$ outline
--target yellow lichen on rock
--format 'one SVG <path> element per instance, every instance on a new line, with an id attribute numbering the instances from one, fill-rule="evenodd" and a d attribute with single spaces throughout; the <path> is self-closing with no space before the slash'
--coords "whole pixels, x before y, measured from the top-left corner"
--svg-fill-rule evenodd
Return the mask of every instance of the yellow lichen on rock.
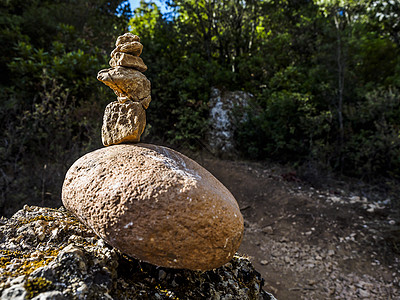
<path id="1" fill-rule="evenodd" d="M 52 281 L 50 281 L 42 277 L 38 277 L 40 278 L 28 278 L 24 285 L 24 286 L 27 291 L 27 298 L 32 298 L 44 291 L 45 291 L 52 285 Z"/>
<path id="2" fill-rule="evenodd" d="M 43 208 L 30 206 L 18 211 L 13 217 L 4 220 L 0 227 L 0 299 L 7 299 L 60 299 L 197 299 L 213 299 L 217 297 L 230 296 L 234 299 L 272 299 L 261 289 L 263 282 L 259 273 L 255 271 L 248 259 L 240 259 L 236 256 L 227 264 L 216 270 L 204 272 L 165 268 L 149 264 L 123 254 L 107 244 L 62 207 L 58 209 Z M 41 241 L 35 237 L 36 228 L 44 225 L 45 239 Z M 22 227 L 21 238 L 18 243 L 13 242 L 18 232 Z M 226 285 L 228 278 L 232 284 Z M 239 278 L 247 278 L 245 282 Z"/>
<path id="3" fill-rule="evenodd" d="M 35 270 L 46 265 L 55 259 L 61 249 L 51 249 L 49 250 L 26 253 L 19 251 L 1 250 L 0 255 L 0 271 L 1 277 L 14 277 L 22 275 L 26 276 L 31 274 Z M 13 268 L 9 268 L 10 265 Z"/>

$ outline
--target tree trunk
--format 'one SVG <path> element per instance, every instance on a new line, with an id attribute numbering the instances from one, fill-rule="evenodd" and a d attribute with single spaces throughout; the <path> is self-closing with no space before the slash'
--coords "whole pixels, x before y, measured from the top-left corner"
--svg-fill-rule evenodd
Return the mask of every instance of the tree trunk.
<path id="1" fill-rule="evenodd" d="M 343 49 L 340 25 L 340 21 L 339 21 L 337 16 L 335 15 L 335 21 L 337 44 L 337 56 L 338 76 L 337 81 L 338 79 L 338 89 L 337 110 L 339 126 L 339 161 L 341 169 L 343 168 L 343 157 L 342 153 L 344 142 L 344 137 L 343 104 L 343 99 L 345 80 L 345 60 L 343 56 Z"/>

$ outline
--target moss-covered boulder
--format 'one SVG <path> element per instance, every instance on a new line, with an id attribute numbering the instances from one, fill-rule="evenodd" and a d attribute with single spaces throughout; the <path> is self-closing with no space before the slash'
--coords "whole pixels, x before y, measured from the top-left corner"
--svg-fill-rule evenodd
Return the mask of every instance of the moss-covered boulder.
<path id="1" fill-rule="evenodd" d="M 126 256 L 106 244 L 63 208 L 55 209 L 26 206 L 11 218 L 0 220 L 0 291 L 1 299 L 193 299 L 274 299 L 273 296 L 263 290 L 263 280 L 247 258 L 237 255 L 227 264 L 215 270 L 203 272 L 158 267 Z"/>

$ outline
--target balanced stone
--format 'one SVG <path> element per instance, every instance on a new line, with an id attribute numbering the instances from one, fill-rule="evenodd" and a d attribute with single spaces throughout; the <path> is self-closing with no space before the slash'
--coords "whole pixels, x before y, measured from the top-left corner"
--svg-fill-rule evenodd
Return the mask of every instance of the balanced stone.
<path id="1" fill-rule="evenodd" d="M 126 33 L 116 39 L 116 44 L 114 45 L 118 46 L 125 43 L 129 42 L 133 42 L 135 41 L 140 42 L 140 40 L 139 36 L 135 35 L 131 33 Z"/>
<path id="2" fill-rule="evenodd" d="M 243 219 L 236 201 L 230 192 L 214 177 L 206 170 L 192 160 L 181 154 L 165 147 L 145 144 L 121 144 L 100 149 L 87 154 L 76 161 L 67 173 L 62 190 L 62 199 L 65 206 L 109 244 L 126 254 L 160 266 L 198 270 L 208 270 L 216 268 L 226 263 L 233 257 L 241 242 L 243 233 Z"/>
<path id="3" fill-rule="evenodd" d="M 117 100 L 108 104 L 105 110 L 103 118 L 102 135 L 102 141 L 104 146 L 126 142 L 139 142 L 141 134 L 143 133 L 146 123 L 146 116 L 145 111 L 141 104 L 136 102 L 128 101 L 124 103 L 119 103 Z"/>
<path id="4" fill-rule="evenodd" d="M 128 100 L 139 102 L 143 102 L 143 106 L 147 108 L 149 103 L 151 100 L 151 85 L 149 80 L 140 72 L 134 69 L 117 66 L 117 67 L 102 70 L 97 74 L 97 79 L 101 81 L 113 89 L 115 93 L 118 97 L 118 101 L 122 103 Z"/>
<path id="5" fill-rule="evenodd" d="M 137 56 L 135 56 L 121 52 L 117 52 L 111 59 L 109 63 L 111 67 L 115 67 L 120 66 L 124 67 L 133 68 L 141 72 L 145 72 L 147 70 L 147 66 L 146 66 L 141 58 Z"/>
<path id="6" fill-rule="evenodd" d="M 112 51 L 111 56 L 112 57 L 118 52 L 122 52 L 138 56 L 142 53 L 143 46 L 140 42 L 136 41 L 132 41 L 134 42 L 129 42 L 122 44 L 120 44 Z"/>

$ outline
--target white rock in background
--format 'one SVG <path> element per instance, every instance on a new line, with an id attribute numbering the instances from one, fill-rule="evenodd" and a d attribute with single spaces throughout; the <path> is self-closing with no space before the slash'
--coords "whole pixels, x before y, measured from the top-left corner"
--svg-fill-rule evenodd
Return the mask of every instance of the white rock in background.
<path id="1" fill-rule="evenodd" d="M 219 155 L 226 156 L 231 156 L 235 154 L 234 133 L 235 130 L 246 117 L 244 109 L 249 105 L 249 101 L 253 96 L 252 94 L 241 91 L 222 91 L 216 88 L 212 88 L 211 93 L 211 97 L 209 101 L 210 111 L 210 130 L 207 139 L 212 152 Z M 236 108 L 240 112 L 238 116 L 234 116 L 233 112 Z"/>

